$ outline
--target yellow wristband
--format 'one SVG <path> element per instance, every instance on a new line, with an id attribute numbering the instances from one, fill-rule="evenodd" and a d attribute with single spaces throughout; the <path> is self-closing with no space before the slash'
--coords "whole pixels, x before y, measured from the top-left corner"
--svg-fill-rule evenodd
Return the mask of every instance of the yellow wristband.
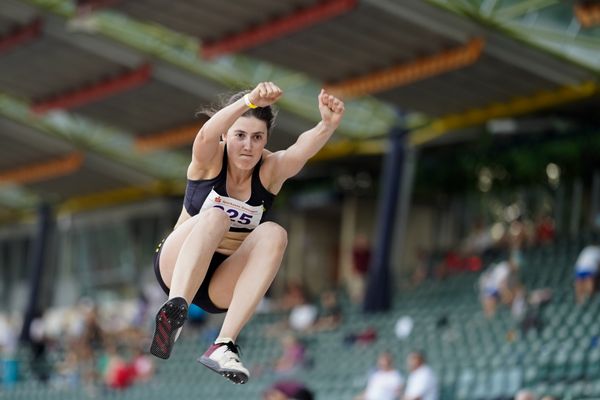
<path id="1" fill-rule="evenodd" d="M 246 105 L 247 106 L 252 109 L 254 109 L 258 107 L 258 106 L 252 103 L 249 98 L 249 94 L 245 94 L 244 97 L 244 101 Z"/>

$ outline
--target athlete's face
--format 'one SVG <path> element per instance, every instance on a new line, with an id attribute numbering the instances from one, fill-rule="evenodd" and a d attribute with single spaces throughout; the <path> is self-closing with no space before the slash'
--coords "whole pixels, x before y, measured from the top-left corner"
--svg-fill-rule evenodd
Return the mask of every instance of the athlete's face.
<path id="1" fill-rule="evenodd" d="M 238 167 L 242 169 L 252 169 L 259 161 L 267 141 L 267 126 L 265 122 L 254 117 L 240 117 L 230 128 L 224 138 L 227 145 L 228 158 Z"/>

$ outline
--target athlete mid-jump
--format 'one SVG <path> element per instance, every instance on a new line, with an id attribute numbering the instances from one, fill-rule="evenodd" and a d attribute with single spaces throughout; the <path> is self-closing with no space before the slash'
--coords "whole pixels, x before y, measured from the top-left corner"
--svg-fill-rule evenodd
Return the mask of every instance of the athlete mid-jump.
<path id="1" fill-rule="evenodd" d="M 250 374 L 240 361 L 236 338 L 250 318 L 278 271 L 287 243 L 287 234 L 284 228 L 273 222 L 262 222 L 285 181 L 299 172 L 308 160 L 323 147 L 340 123 L 344 112 L 344 102 L 322 90 L 318 96 L 318 106 L 322 119 L 316 126 L 300 135 L 295 143 L 285 150 L 272 153 L 265 148 L 275 116 L 271 107 L 282 95 L 282 90 L 271 82 L 262 82 L 252 90 L 236 94 L 220 110 L 208 113 L 210 118 L 199 131 L 193 144 L 192 159 L 187 171 L 187 184 L 182 212 L 174 229 L 156 250 L 154 267 L 158 281 L 169 297 L 156 316 L 156 328 L 151 346 L 152 354 L 165 359 L 170 356 L 174 342 L 187 316 L 188 304 L 193 303 L 212 313 L 227 312 L 219 336 L 198 361 L 236 383 L 246 383 Z"/>

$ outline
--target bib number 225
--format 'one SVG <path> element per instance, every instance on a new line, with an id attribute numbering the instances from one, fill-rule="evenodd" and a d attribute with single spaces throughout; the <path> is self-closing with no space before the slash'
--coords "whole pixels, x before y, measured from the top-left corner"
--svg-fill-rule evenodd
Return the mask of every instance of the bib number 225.
<path id="1" fill-rule="evenodd" d="M 241 224 L 246 225 L 250 224 L 252 216 L 248 214 L 244 213 L 240 213 L 238 210 L 234 209 L 226 209 L 222 206 L 220 205 L 216 205 L 213 207 L 219 208 L 226 212 L 229 216 L 231 220 L 237 222 Z"/>

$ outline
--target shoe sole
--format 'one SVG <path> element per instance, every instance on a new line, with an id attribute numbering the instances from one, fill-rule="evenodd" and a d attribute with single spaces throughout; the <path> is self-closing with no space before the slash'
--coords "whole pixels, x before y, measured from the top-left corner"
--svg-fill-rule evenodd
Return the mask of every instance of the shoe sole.
<path id="1" fill-rule="evenodd" d="M 218 363 L 208 357 L 202 356 L 197 361 L 205 366 L 211 370 L 219 374 L 232 382 L 236 384 L 244 384 L 248 381 L 249 377 L 246 373 L 236 370 L 220 368 Z"/>
<path id="2" fill-rule="evenodd" d="M 185 312 L 181 318 L 183 310 L 173 304 L 167 303 L 158 312 L 155 320 L 156 326 L 150 349 L 151 354 L 162 359 L 168 359 L 170 355 L 179 330 L 183 325 L 186 319 Z"/>

